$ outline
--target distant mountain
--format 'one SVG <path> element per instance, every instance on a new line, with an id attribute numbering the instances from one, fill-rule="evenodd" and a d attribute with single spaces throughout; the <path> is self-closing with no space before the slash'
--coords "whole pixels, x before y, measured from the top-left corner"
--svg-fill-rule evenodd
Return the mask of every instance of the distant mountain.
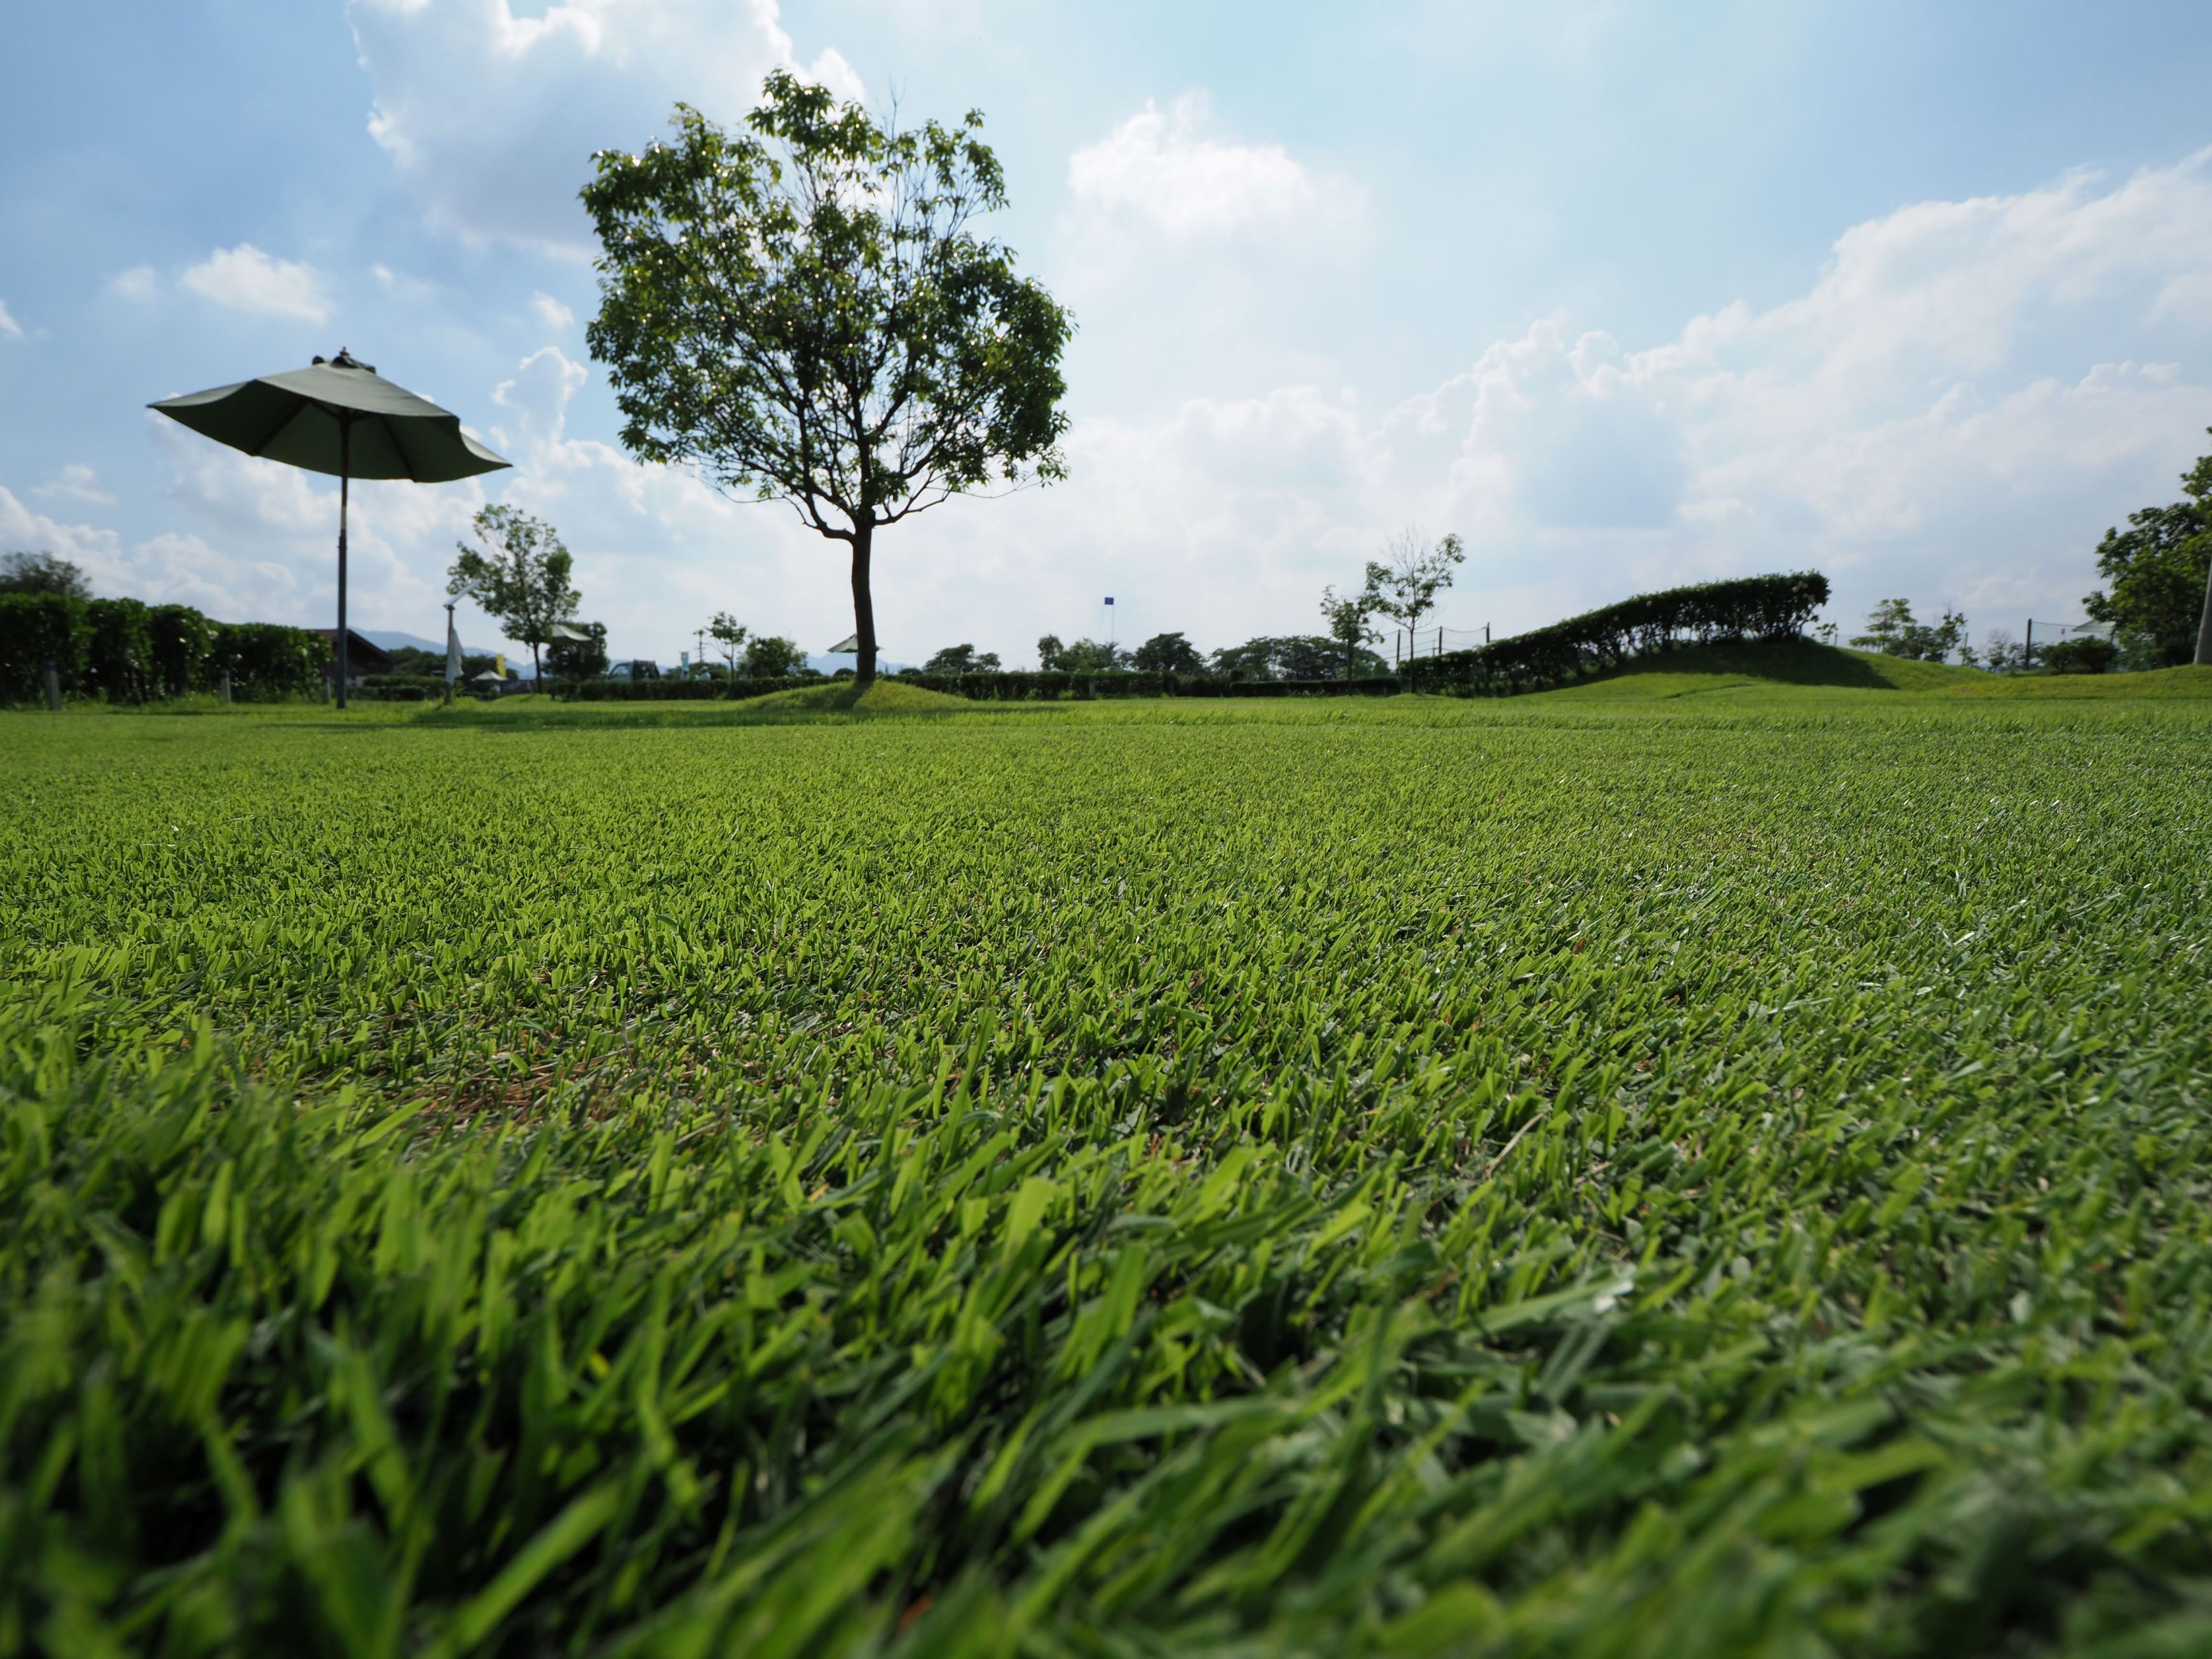
<path id="1" fill-rule="evenodd" d="M 442 656 L 446 647 L 443 641 L 398 631 L 358 630 L 363 637 L 384 650 L 408 647 L 431 652 Z M 477 645 L 463 642 L 465 655 L 491 655 L 508 647 Z M 522 653 L 526 656 L 526 647 Z"/>

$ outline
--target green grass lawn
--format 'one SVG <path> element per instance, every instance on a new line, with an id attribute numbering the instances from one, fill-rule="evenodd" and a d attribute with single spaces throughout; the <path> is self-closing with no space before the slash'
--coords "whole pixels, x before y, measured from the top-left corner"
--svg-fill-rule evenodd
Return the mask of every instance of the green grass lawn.
<path id="1" fill-rule="evenodd" d="M 1717 696 L 1729 702 L 1785 705 L 1809 700 L 1856 702 L 1867 693 L 1997 698 L 2133 700 L 2212 697 L 2212 669 L 2180 668 L 2122 675 L 1996 675 L 1969 668 L 1923 662 L 1804 642 L 1774 644 L 1747 642 L 1682 647 L 1647 656 L 1577 685 L 1535 695 L 1546 702 L 1581 703 Z"/>
<path id="2" fill-rule="evenodd" d="M 969 705 L 889 687 L 860 707 L 586 705 L 0 718 L 0 1652 L 1132 1655 L 2186 1655 L 2212 1650 L 2212 1083 L 2210 704 L 2186 698 L 1958 697 L 1951 672 L 1872 659 L 1880 684 L 1787 683 L 1719 662 L 1520 699 Z"/>

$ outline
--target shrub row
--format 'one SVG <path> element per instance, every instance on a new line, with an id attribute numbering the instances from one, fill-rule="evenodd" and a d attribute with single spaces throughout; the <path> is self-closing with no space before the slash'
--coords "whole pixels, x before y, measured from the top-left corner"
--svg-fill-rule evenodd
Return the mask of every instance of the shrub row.
<path id="1" fill-rule="evenodd" d="M 1249 697 L 1333 696 L 1389 696 L 1403 689 L 1394 678 L 1306 680 L 1250 680 L 1210 675 L 1194 676 L 1149 672 L 1118 672 L 1091 674 L 1039 671 L 956 675 L 905 672 L 897 677 L 900 683 L 978 701 L 1015 701 L 1141 697 Z"/>
<path id="2" fill-rule="evenodd" d="M 819 676 L 762 678 L 721 678 L 598 679 L 558 684 L 558 696 L 584 701 L 730 700 L 747 698 L 820 683 Z"/>
<path id="3" fill-rule="evenodd" d="M 0 594 L 0 702 L 33 702 L 42 696 L 45 666 L 54 663 L 65 694 L 131 703 L 215 690 L 225 671 L 232 676 L 234 696 L 250 701 L 314 692 L 320 685 L 329 641 L 311 630 L 273 624 L 216 623 L 186 605 L 154 605 L 130 599 L 82 600 L 64 594 Z"/>
<path id="4" fill-rule="evenodd" d="M 1418 689 L 1508 694 L 1564 682 L 1673 645 L 1747 639 L 1778 641 L 1797 637 L 1829 599 L 1829 583 L 1819 572 L 1800 572 L 1698 584 L 1643 595 L 1484 647 L 1418 659 L 1407 666 L 1407 677 Z"/>

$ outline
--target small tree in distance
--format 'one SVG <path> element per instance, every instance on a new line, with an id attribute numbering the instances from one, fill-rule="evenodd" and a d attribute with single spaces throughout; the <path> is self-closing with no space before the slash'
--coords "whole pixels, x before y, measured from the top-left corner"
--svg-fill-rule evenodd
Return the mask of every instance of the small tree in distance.
<path id="1" fill-rule="evenodd" d="M 1953 650 L 1963 647 L 1966 638 L 1966 617 L 1947 607 L 1937 623 L 1923 623 L 1915 619 L 1908 599 L 1899 598 L 1884 599 L 1867 618 L 1867 632 L 1851 639 L 1852 647 L 1904 658 L 1942 663 Z"/>
<path id="2" fill-rule="evenodd" d="M 1355 654 L 1360 647 L 1381 638 L 1367 620 L 1377 605 L 1377 597 L 1370 590 L 1340 599 L 1333 584 L 1325 589 L 1319 609 L 1328 623 L 1329 636 L 1342 647 L 1342 678 L 1348 681 L 1352 676 Z"/>
<path id="3" fill-rule="evenodd" d="M 737 678 L 738 662 L 749 636 L 749 629 L 727 611 L 717 611 L 709 624 L 706 633 L 716 641 L 727 665 L 732 681 Z"/>
<path id="4" fill-rule="evenodd" d="M 978 653 L 971 642 L 938 650 L 923 665 L 921 672 L 933 674 L 958 675 L 1000 672 L 1002 661 L 995 653 Z"/>
<path id="5" fill-rule="evenodd" d="M 1081 638 L 1059 651 L 1054 666 L 1060 671 L 1073 673 L 1092 674 L 1122 671 L 1128 665 L 1126 651 L 1116 643 Z"/>
<path id="6" fill-rule="evenodd" d="M 569 582 L 572 558 L 552 526 L 509 505 L 489 505 L 477 513 L 471 526 L 483 549 L 457 544 L 459 556 L 449 568 L 447 593 L 469 599 L 499 622 L 507 637 L 531 647 L 534 681 L 540 677 L 539 647 L 552 637 L 553 624 L 573 618 L 580 596 Z"/>
<path id="7" fill-rule="evenodd" d="M 1139 672 L 1193 675 L 1203 674 L 1206 668 L 1205 660 L 1181 631 L 1157 634 L 1135 649 L 1131 659 L 1133 666 Z"/>
<path id="8" fill-rule="evenodd" d="M 724 130 L 687 105 L 676 106 L 677 140 L 636 155 L 601 151 L 582 196 L 600 243 L 601 308 L 586 332 L 592 355 L 608 366 L 629 450 L 647 460 L 694 465 L 717 488 L 789 504 L 813 531 L 849 547 L 860 687 L 875 679 L 878 647 L 870 581 L 874 532 L 957 495 L 1063 477 L 1060 355 L 1073 325 L 1042 285 L 1017 275 L 1011 250 L 975 234 L 974 219 L 1006 205 L 1003 168 L 979 137 L 981 116 L 908 131 L 779 70 L 740 134 Z"/>
<path id="9" fill-rule="evenodd" d="M 1055 635 L 1048 634 L 1040 637 L 1036 644 L 1040 670 L 1048 672 L 1059 671 L 1066 647 L 1063 641 Z"/>
<path id="10" fill-rule="evenodd" d="M 777 678 L 797 675 L 805 665 L 805 654 L 794 640 L 781 636 L 755 635 L 747 643 L 742 664 L 744 676 L 753 678 Z"/>
<path id="11" fill-rule="evenodd" d="M 1383 545 L 1383 560 L 1367 563 L 1366 589 L 1374 610 L 1401 622 L 1410 637 L 1418 630 L 1420 617 L 1436 606 L 1437 592 L 1452 585 L 1453 568 L 1464 561 L 1464 545 L 1457 533 L 1449 533 L 1431 548 L 1425 546 L 1417 530 L 1403 529 Z"/>
<path id="12" fill-rule="evenodd" d="M 553 639 L 545 652 L 547 665 L 557 680 L 574 681 L 599 678 L 606 673 L 609 664 L 605 623 L 593 623 L 577 624 L 586 637 L 581 640 L 562 637 Z"/>

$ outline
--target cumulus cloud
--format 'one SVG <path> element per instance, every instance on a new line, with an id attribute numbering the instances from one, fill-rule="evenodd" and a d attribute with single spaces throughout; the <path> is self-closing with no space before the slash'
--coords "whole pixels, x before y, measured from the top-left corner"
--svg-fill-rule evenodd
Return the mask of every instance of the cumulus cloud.
<path id="1" fill-rule="evenodd" d="M 53 479 L 34 489 L 33 493 L 41 498 L 73 500 L 90 504 L 112 504 L 116 497 L 100 489 L 95 470 L 88 465 L 75 463 L 65 465 Z"/>
<path id="2" fill-rule="evenodd" d="M 216 251 L 206 260 L 185 269 L 178 281 L 185 290 L 214 302 L 252 313 L 321 322 L 330 316 L 331 305 L 322 275 L 307 264 L 274 258 L 249 242 Z"/>
<path id="3" fill-rule="evenodd" d="M 160 279 L 151 265 L 140 264 L 118 273 L 108 283 L 109 291 L 119 297 L 133 301 L 143 301 L 155 297 Z"/>
<path id="4" fill-rule="evenodd" d="M 14 318 L 3 300 L 0 300 L 0 337 L 21 341 L 24 337 L 22 329 Z"/>
<path id="5" fill-rule="evenodd" d="M 444 226 L 473 240 L 501 240 L 577 258 L 590 252 L 588 229 L 576 198 L 598 149 L 635 149 L 661 135 L 672 105 L 682 99 L 718 119 L 734 120 L 751 107 L 770 69 L 792 68 L 850 98 L 863 94 L 858 77 L 834 50 L 801 67 L 772 0 L 703 5 L 677 0 L 565 0 L 535 15 L 520 15 L 509 0 L 350 0 L 348 10 L 360 57 L 374 88 L 369 131 Z"/>
<path id="6" fill-rule="evenodd" d="M 1102 580 L 1116 592 L 1125 631 L 1181 627 L 1211 645 L 1261 631 L 1310 629 L 1321 584 L 1352 580 L 1382 536 L 1409 520 L 1467 535 L 1472 556 L 1441 617 L 1455 627 L 1521 629 L 1641 588 L 1763 569 L 1819 567 L 1838 583 L 1837 615 L 1849 621 L 1887 592 L 1964 605 L 1979 625 L 2075 611 L 2102 528 L 2142 502 L 2169 498 L 2212 416 L 2212 386 L 2182 371 L 2212 339 L 2212 155 L 2111 181 L 2076 174 L 2011 196 L 1918 204 L 1846 230 L 1807 292 L 1767 309 L 1731 305 L 1688 320 L 1674 337 L 1634 349 L 1603 331 L 1542 318 L 1424 393 L 1382 408 L 1308 385 L 1243 398 L 1190 398 L 1158 416 L 1079 420 L 1068 440 L 1075 480 L 1063 489 L 901 533 L 950 568 L 906 597 L 935 637 L 955 638 L 967 596 L 983 591 L 1025 618 L 994 643 L 1018 650 L 1039 626 L 1090 627 Z"/>
<path id="7" fill-rule="evenodd" d="M 531 302 L 533 315 L 547 330 L 564 331 L 573 326 L 575 315 L 569 307 L 550 295 L 540 291 L 533 294 Z"/>
<path id="8" fill-rule="evenodd" d="M 1081 209 L 1106 215 L 1133 216 L 1176 238 L 1219 236 L 1295 222 L 1315 212 L 1322 194 L 1310 173 L 1281 145 L 1240 143 L 1212 135 L 1206 99 L 1188 93 L 1175 100 L 1164 112 L 1152 100 L 1100 141 L 1075 151 L 1069 162 L 1068 189 Z"/>

